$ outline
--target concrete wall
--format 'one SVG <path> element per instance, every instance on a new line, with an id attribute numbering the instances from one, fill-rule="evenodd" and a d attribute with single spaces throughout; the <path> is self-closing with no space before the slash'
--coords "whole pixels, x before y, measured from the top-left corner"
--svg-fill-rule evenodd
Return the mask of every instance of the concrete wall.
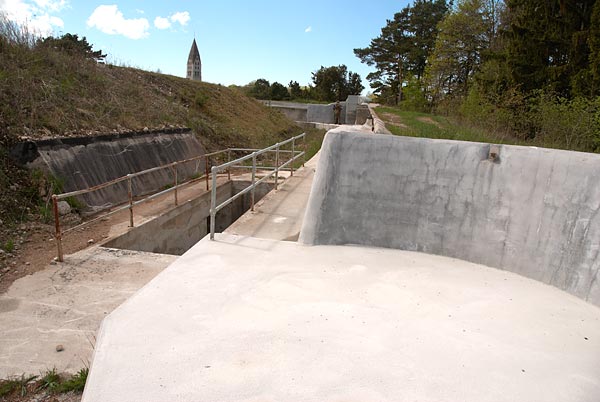
<path id="1" fill-rule="evenodd" d="M 600 178 L 600 155 L 530 147 L 500 146 L 499 158 L 494 161 L 488 159 L 489 144 L 423 139 L 358 133 L 331 132 L 325 137 L 299 241 L 309 244 L 359 244 L 419 251 L 453 257 L 511 271 L 555 286 L 600 306 Z"/>
<path id="2" fill-rule="evenodd" d="M 104 246 L 114 248 L 142 251 L 165 254 L 181 255 L 195 244 L 209 232 L 210 216 L 210 191 L 192 200 L 186 202 L 168 212 L 130 230 L 124 234 L 105 243 Z M 222 232 L 250 208 L 250 194 L 247 193 L 218 212 L 215 224 L 217 232 Z M 230 181 L 218 187 L 217 192 L 217 203 L 221 203 L 246 187 L 251 183 L 243 181 Z M 255 202 L 257 202 L 272 189 L 272 184 L 261 184 L 256 188 Z"/>
<path id="3" fill-rule="evenodd" d="M 68 138 L 22 143 L 13 149 L 11 156 L 30 167 L 39 167 L 50 172 L 64 181 L 64 192 L 91 187 L 131 173 L 204 154 L 204 149 L 193 133 L 189 130 L 176 129 L 168 131 L 107 135 L 92 137 Z M 94 210 L 127 201 L 127 184 L 125 182 L 82 196 L 82 200 Z M 173 184 L 173 174 L 169 169 L 165 169 L 133 179 L 133 190 L 135 195 L 145 194 Z M 178 174 L 180 179 L 204 172 L 204 163 L 190 163 L 179 167 Z"/>

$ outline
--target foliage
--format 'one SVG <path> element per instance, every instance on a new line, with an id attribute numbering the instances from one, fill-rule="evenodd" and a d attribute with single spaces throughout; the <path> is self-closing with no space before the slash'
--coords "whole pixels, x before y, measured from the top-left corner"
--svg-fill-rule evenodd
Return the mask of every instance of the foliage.
<path id="1" fill-rule="evenodd" d="M 55 392 L 59 388 L 61 379 L 55 368 L 47 371 L 42 377 L 39 382 L 38 388 L 41 389 L 47 390 L 51 392 Z"/>
<path id="2" fill-rule="evenodd" d="M 88 43 L 86 37 L 79 39 L 77 34 L 66 33 L 62 36 L 57 38 L 50 36 L 43 39 L 39 39 L 36 46 L 43 48 L 46 47 L 58 51 L 63 52 L 71 56 L 77 56 L 98 61 L 103 61 L 107 54 L 102 54 L 102 50 L 95 51 L 92 49 L 92 45 Z"/>
<path id="3" fill-rule="evenodd" d="M 14 249 L 15 247 L 14 242 L 11 238 L 4 243 L 3 249 L 8 253 L 10 253 L 15 250 Z"/>
<path id="4" fill-rule="evenodd" d="M 348 70 L 346 65 L 338 65 L 340 66 L 323 67 L 312 73 L 312 80 L 314 84 L 314 98 L 318 100 L 331 102 L 336 101 L 344 101 L 349 95 L 360 94 L 364 88 L 359 75 Z"/>
<path id="5" fill-rule="evenodd" d="M 447 4 L 445 0 L 416 0 L 412 6 L 407 6 L 399 12 L 395 14 L 393 20 L 387 20 L 386 26 L 381 29 L 381 35 L 371 40 L 369 47 L 354 49 L 354 53 L 365 64 L 376 67 L 376 71 L 367 76 L 376 95 L 388 103 L 398 104 L 403 98 L 403 86 L 407 76 L 415 76 L 419 82 L 423 75 L 428 57 L 434 45 L 438 30 L 437 26 L 447 11 Z"/>
<path id="6" fill-rule="evenodd" d="M 22 397 L 27 394 L 27 388 L 28 384 L 35 380 L 38 376 L 25 376 L 24 374 L 19 378 L 11 378 L 4 380 L 0 380 L 0 397 L 3 397 L 12 394 L 16 392 Z"/>
<path id="7" fill-rule="evenodd" d="M 486 8 L 489 4 L 482 0 L 463 0 L 458 3 L 457 9 L 448 14 L 439 25 L 440 32 L 437 38 L 434 50 L 430 57 L 430 62 L 427 68 L 427 82 L 431 100 L 435 103 L 445 96 L 465 96 L 468 92 L 474 74 L 478 71 L 481 64 L 483 51 L 491 46 L 492 39 L 490 35 L 493 30 L 494 21 L 488 18 L 492 13 Z"/>
<path id="8" fill-rule="evenodd" d="M 287 88 L 278 82 L 274 82 L 271 86 L 270 94 L 270 99 L 275 100 L 285 100 L 290 98 L 290 95 Z"/>
<path id="9" fill-rule="evenodd" d="M 59 384 L 57 388 L 55 392 L 64 393 L 72 391 L 79 392 L 83 392 L 87 379 L 89 372 L 89 368 L 86 367 L 81 369 L 74 375 L 68 379 Z"/>

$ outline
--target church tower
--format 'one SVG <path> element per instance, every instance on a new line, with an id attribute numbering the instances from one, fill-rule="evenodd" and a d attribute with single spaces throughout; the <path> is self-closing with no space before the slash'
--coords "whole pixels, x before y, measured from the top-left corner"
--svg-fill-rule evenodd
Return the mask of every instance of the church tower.
<path id="1" fill-rule="evenodd" d="M 202 81 L 201 68 L 201 60 L 200 56 L 196 42 L 194 38 L 189 54 L 187 64 L 187 73 L 186 78 L 191 80 Z"/>

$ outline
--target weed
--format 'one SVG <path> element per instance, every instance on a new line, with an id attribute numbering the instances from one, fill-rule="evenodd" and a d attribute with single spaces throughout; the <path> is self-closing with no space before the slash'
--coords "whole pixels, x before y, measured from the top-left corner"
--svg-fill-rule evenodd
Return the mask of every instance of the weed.
<path id="1" fill-rule="evenodd" d="M 69 379 L 61 383 L 57 388 L 57 392 L 64 393 L 72 391 L 81 392 L 83 391 L 89 372 L 89 368 L 86 367 L 79 370 L 77 374 L 74 375 Z"/>
<path id="2" fill-rule="evenodd" d="M 14 252 L 14 246 L 15 248 L 14 241 L 11 239 L 10 239 L 6 241 L 3 247 L 4 251 L 5 251 L 8 253 L 12 253 L 13 250 Z"/>
<path id="3" fill-rule="evenodd" d="M 48 370 L 40 380 L 39 383 L 38 388 L 47 390 L 51 392 L 55 392 L 59 388 L 61 379 L 57 373 L 55 368 L 51 369 L 53 370 Z"/>
<path id="4" fill-rule="evenodd" d="M 80 212 L 84 210 L 86 205 L 81 201 L 77 198 L 73 196 L 65 198 L 67 199 L 64 200 L 69 204 L 71 208 L 78 212 Z"/>
<path id="5" fill-rule="evenodd" d="M 27 386 L 31 381 L 35 380 L 38 376 L 26 376 L 23 373 L 20 378 L 10 378 L 6 380 L 0 380 L 0 397 L 3 397 L 18 391 L 21 396 L 25 396 L 27 393 Z"/>
<path id="6" fill-rule="evenodd" d="M 44 223 L 50 223 L 53 221 L 54 217 L 53 211 L 51 207 L 49 205 L 45 204 L 42 204 L 38 205 L 38 212 L 41 218 Z"/>

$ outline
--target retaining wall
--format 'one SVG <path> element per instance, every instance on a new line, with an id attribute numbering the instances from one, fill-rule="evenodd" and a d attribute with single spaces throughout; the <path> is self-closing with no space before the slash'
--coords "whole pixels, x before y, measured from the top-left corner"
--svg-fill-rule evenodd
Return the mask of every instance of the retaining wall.
<path id="1" fill-rule="evenodd" d="M 206 192 L 198 197 L 188 201 L 153 219 L 131 229 L 122 235 L 105 243 L 104 247 L 142 251 L 165 254 L 181 255 L 209 233 L 210 223 L 210 204 L 211 192 Z M 215 224 L 215 232 L 222 232 L 250 208 L 250 193 L 246 193 L 217 213 Z M 223 202 L 248 186 L 251 182 L 241 181 L 230 181 L 218 187 L 217 192 L 217 205 Z M 255 190 L 255 202 L 257 202 L 272 189 L 272 184 L 261 183 Z"/>
<path id="2" fill-rule="evenodd" d="M 600 305 L 600 213 L 600 155 L 520 146 L 500 146 L 497 160 L 489 159 L 490 144 L 426 139 L 344 132 L 330 132 L 325 137 L 299 241 L 308 244 L 357 244 L 418 251 L 448 256 L 507 270 L 556 286 L 596 305 Z"/>
<path id="3" fill-rule="evenodd" d="M 65 192 L 88 188 L 139 171 L 204 154 L 205 150 L 190 129 L 174 129 L 173 130 L 57 139 L 21 143 L 12 150 L 11 156 L 32 169 L 36 167 L 50 172 L 63 181 Z M 127 182 L 122 182 L 105 189 L 81 196 L 82 201 L 91 209 L 102 209 L 127 200 Z M 171 169 L 164 169 L 132 179 L 134 195 L 142 195 L 173 184 L 174 178 Z M 204 173 L 205 165 L 202 159 L 199 164 L 195 162 L 178 166 L 178 180 L 195 175 Z"/>

